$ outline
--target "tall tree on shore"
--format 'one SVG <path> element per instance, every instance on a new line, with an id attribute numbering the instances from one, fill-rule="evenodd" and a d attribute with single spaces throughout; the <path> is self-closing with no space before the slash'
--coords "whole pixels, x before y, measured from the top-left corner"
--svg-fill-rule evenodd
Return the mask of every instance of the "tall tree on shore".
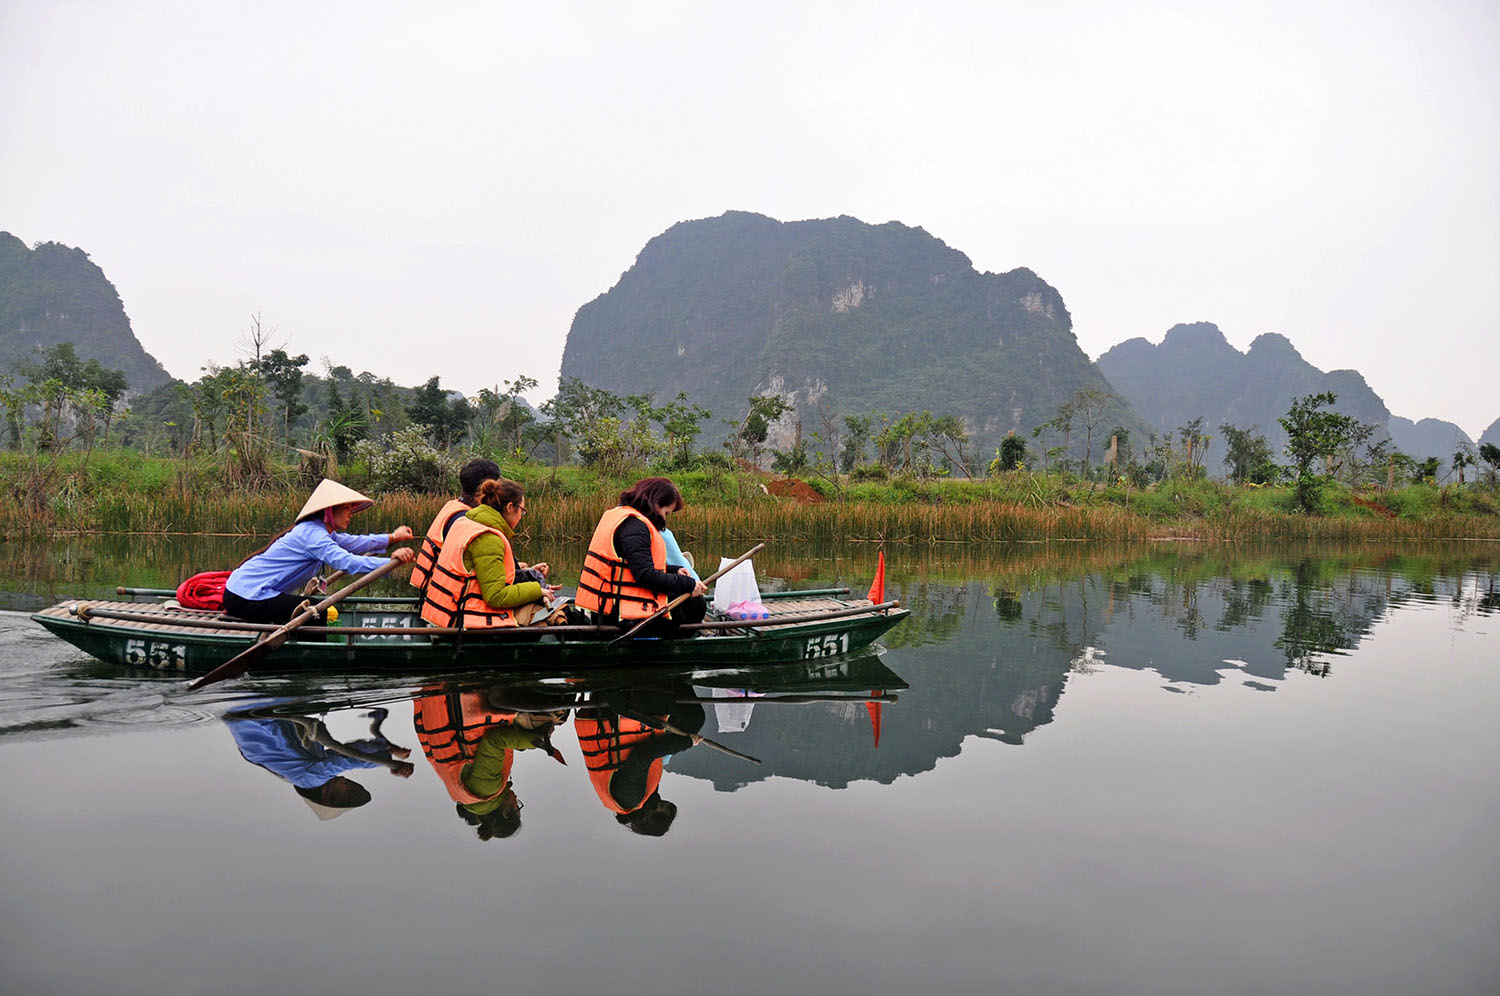
<path id="1" fill-rule="evenodd" d="M 1238 484 L 1248 483 L 1267 484 L 1274 477 L 1275 469 L 1270 446 L 1265 437 L 1258 430 L 1258 426 L 1243 428 L 1224 422 L 1218 427 L 1225 440 L 1227 449 L 1224 464 L 1232 481 Z"/>
<path id="2" fill-rule="evenodd" d="M 1092 387 L 1079 388 L 1071 400 L 1072 410 L 1085 430 L 1085 451 L 1081 468 L 1086 477 L 1092 470 L 1092 437 L 1094 429 L 1103 420 L 1110 398 L 1109 394 L 1102 390 Z"/>
<path id="3" fill-rule="evenodd" d="M 1322 488 L 1329 478 L 1315 471 L 1318 460 L 1328 461 L 1349 442 L 1359 424 L 1354 417 L 1323 409 L 1337 401 L 1334 392 L 1322 392 L 1294 399 L 1286 416 L 1277 419 L 1289 437 L 1285 449 L 1292 462 L 1295 500 L 1299 509 L 1309 514 L 1317 510 Z"/>
<path id="4" fill-rule="evenodd" d="M 1458 484 L 1463 485 L 1465 481 L 1465 467 L 1477 465 L 1476 456 L 1472 448 L 1467 443 L 1460 443 L 1452 457 L 1452 467 L 1457 472 Z"/>
<path id="5" fill-rule="evenodd" d="M 307 411 L 307 406 L 300 401 L 303 381 L 303 368 L 309 363 L 309 358 L 305 353 L 292 357 L 282 347 L 270 351 L 256 361 L 256 367 L 279 403 L 278 409 L 283 421 L 282 429 L 284 441 L 290 442 L 290 425 L 298 417 Z"/>

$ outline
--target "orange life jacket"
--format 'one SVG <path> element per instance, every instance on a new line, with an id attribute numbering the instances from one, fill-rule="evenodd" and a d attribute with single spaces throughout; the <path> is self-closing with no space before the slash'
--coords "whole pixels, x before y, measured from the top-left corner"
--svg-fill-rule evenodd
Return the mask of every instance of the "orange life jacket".
<path id="1" fill-rule="evenodd" d="M 664 758 L 654 758 L 648 770 L 646 789 L 639 803 L 628 809 L 621 806 L 615 799 L 610 789 L 611 779 L 636 745 L 658 734 L 657 730 L 641 722 L 611 713 L 600 716 L 575 715 L 574 728 L 595 791 L 605 806 L 616 813 L 623 814 L 637 810 L 656 792 L 663 772 Z"/>
<path id="2" fill-rule="evenodd" d="M 434 626 L 457 627 L 467 630 L 519 625 L 511 610 L 494 608 L 485 602 L 476 574 L 463 562 L 464 550 L 478 537 L 487 533 L 499 536 L 504 545 L 504 576 L 508 585 L 515 582 L 515 563 L 510 543 L 502 531 L 466 517 L 456 521 L 445 538 L 426 589 L 420 616 Z"/>
<path id="3" fill-rule="evenodd" d="M 645 619 L 669 603 L 669 596 L 640 586 L 624 560 L 620 558 L 614 544 L 615 530 L 629 518 L 636 518 L 646 525 L 650 536 L 652 563 L 658 571 L 666 569 L 666 547 L 660 532 L 648 518 L 632 507 L 620 505 L 605 512 L 595 530 L 586 556 L 575 601 L 578 606 L 606 615 L 614 615 L 621 620 Z"/>
<path id="4" fill-rule="evenodd" d="M 461 692 L 453 689 L 427 695 L 414 700 L 414 729 L 425 753 L 454 801 L 467 804 L 481 803 L 498 797 L 504 790 L 482 797 L 470 792 L 462 780 L 463 769 L 471 762 L 484 735 L 496 727 L 513 723 L 517 713 L 491 709 L 480 691 Z M 513 752 L 508 752 L 502 770 L 503 783 L 509 783 Z"/>
<path id="5" fill-rule="evenodd" d="M 466 513 L 471 506 L 459 499 L 452 499 L 445 504 L 431 523 L 417 553 L 409 580 L 412 586 L 425 590 L 447 533 L 452 524 Z"/>

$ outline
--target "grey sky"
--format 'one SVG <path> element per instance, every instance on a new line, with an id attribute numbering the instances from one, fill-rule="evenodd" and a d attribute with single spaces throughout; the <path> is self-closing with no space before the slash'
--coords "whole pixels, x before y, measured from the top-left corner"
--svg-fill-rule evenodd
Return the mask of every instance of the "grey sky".
<path id="1" fill-rule="evenodd" d="M 140 341 L 176 375 L 191 380 L 207 362 L 230 363 L 255 311 L 297 350 L 414 385 L 433 375 L 468 394 L 524 372 L 552 390 L 573 312 L 614 284 L 647 240 L 676 222 L 739 208 L 787 220 L 841 215 L 920 226 L 994 273 L 1026 265 L 1061 291 L 1090 357 L 1133 335 L 1156 341 L 1176 322 L 1215 321 L 1241 350 L 1260 332 L 1283 332 L 1316 367 L 1359 369 L 1397 416 L 1454 420 L 1474 436 L 1499 415 L 1494 342 L 1500 294 L 1500 4 L 1475 2 L 889 3 L 619 3 L 119 2 L 0 0 L 0 227 L 24 239 L 82 246 L 116 283 Z"/>

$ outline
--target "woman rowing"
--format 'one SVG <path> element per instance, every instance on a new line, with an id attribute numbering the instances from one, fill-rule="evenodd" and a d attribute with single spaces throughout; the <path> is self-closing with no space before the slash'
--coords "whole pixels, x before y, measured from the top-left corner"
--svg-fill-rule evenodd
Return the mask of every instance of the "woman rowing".
<path id="1" fill-rule="evenodd" d="M 443 542 L 424 595 L 421 617 L 435 626 L 471 629 L 524 625 L 545 608 L 559 587 L 545 583 L 549 565 L 541 562 L 528 568 L 518 567 L 510 539 L 526 510 L 526 499 L 520 483 L 501 478 L 484 481 L 474 493 L 478 504 L 453 524 Z"/>
<path id="2" fill-rule="evenodd" d="M 352 574 L 369 572 L 387 561 L 373 554 L 385 552 L 391 544 L 414 538 L 412 530 L 404 524 L 389 534 L 347 534 L 352 515 L 374 504 L 369 498 L 343 485 L 325 478 L 300 510 L 294 524 L 240 564 L 227 578 L 223 599 L 224 613 L 250 622 L 281 623 L 291 620 L 305 601 L 302 589 L 324 565 Z M 414 559 L 414 550 L 400 547 L 390 557 L 404 564 Z"/>
<path id="3" fill-rule="evenodd" d="M 705 584 L 678 566 L 668 564 L 666 544 L 662 535 L 668 516 L 684 507 L 680 491 L 668 478 L 643 478 L 621 495 L 617 506 L 603 513 L 591 540 L 575 601 L 578 606 L 593 611 L 603 622 L 631 624 L 648 618 L 681 594 L 692 596 L 643 630 L 641 635 L 672 635 L 681 624 L 701 621 L 706 613 Z"/>

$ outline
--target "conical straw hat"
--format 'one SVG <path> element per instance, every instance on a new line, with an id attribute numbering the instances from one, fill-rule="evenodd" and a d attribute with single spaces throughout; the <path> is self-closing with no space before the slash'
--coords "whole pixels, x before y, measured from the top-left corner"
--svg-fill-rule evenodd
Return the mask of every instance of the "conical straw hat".
<path id="1" fill-rule="evenodd" d="M 341 807 L 330 806 L 302 797 L 304 801 L 320 821 L 326 822 L 344 814 L 357 806 Z"/>
<path id="2" fill-rule="evenodd" d="M 372 500 L 348 487 L 328 479 L 323 479 L 297 515 L 299 521 L 333 507 L 346 504 L 357 504 L 356 512 L 374 505 Z"/>

